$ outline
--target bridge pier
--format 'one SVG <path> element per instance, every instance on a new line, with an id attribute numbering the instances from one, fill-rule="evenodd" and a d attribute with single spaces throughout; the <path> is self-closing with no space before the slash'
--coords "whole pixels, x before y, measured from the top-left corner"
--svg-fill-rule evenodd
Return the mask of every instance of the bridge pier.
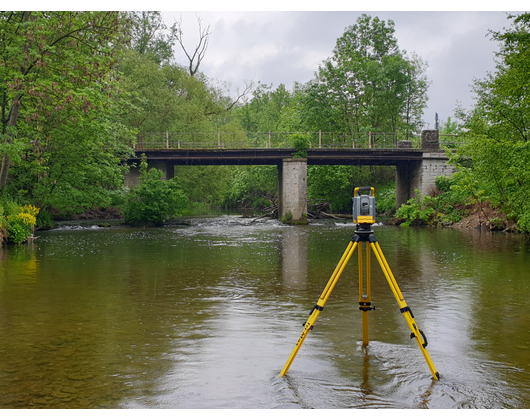
<path id="1" fill-rule="evenodd" d="M 417 196 L 415 190 L 419 190 L 421 195 L 432 195 L 436 186 L 435 181 L 437 177 L 442 175 L 449 176 L 453 174 L 455 170 L 451 165 L 447 164 L 447 158 L 444 150 L 439 150 L 439 134 L 438 130 L 424 130 L 422 133 L 422 159 L 417 161 L 410 161 L 396 164 L 396 209 L 406 203 L 409 199 Z M 411 147 L 408 144 L 398 145 L 399 148 L 404 148 Z"/>
<path id="2" fill-rule="evenodd" d="M 279 202 L 278 215 L 279 219 L 289 223 L 303 224 L 307 223 L 307 159 L 303 158 L 284 158 L 278 168 L 278 180 Z"/>

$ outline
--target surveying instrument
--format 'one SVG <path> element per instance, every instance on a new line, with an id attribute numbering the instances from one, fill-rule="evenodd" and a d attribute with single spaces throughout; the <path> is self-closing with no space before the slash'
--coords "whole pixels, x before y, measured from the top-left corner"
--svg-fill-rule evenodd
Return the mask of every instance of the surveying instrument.
<path id="1" fill-rule="evenodd" d="M 376 212 L 375 192 L 373 187 L 357 187 L 354 192 L 353 203 L 353 221 L 356 225 L 355 233 L 320 297 L 317 303 L 311 311 L 308 320 L 304 325 L 304 329 L 279 376 L 286 375 L 305 339 L 314 326 L 316 321 L 351 257 L 356 249 L 358 250 L 359 282 L 359 308 L 362 312 L 362 328 L 363 346 L 368 346 L 368 312 L 375 309 L 371 304 L 371 250 L 374 254 L 398 303 L 400 311 L 403 315 L 411 331 L 410 338 L 415 338 L 431 372 L 434 379 L 438 381 L 440 376 L 436 369 L 426 348 L 428 344 L 425 334 L 418 327 L 411 310 L 404 298 L 376 239 L 371 227 L 375 222 Z M 366 284 L 363 279 L 363 243 L 366 243 Z M 360 192 L 368 192 L 365 196 Z"/>

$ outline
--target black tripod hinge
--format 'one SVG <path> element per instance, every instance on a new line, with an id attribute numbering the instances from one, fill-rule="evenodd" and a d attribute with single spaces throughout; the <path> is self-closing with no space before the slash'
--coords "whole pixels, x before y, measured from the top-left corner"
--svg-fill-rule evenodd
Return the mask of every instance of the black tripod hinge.
<path id="1" fill-rule="evenodd" d="M 375 306 L 371 306 L 371 302 L 359 302 L 359 310 L 363 311 L 367 311 L 376 310 L 376 308 Z"/>
<path id="2" fill-rule="evenodd" d="M 325 307 L 319 306 L 317 303 L 311 310 L 309 314 L 309 315 L 313 315 L 311 314 L 316 310 L 320 310 L 318 311 L 322 312 L 324 308 Z"/>
<path id="3" fill-rule="evenodd" d="M 409 306 L 405 306 L 407 307 L 400 308 L 400 311 L 401 313 L 410 312 L 412 318 L 414 318 L 414 316 Z"/>

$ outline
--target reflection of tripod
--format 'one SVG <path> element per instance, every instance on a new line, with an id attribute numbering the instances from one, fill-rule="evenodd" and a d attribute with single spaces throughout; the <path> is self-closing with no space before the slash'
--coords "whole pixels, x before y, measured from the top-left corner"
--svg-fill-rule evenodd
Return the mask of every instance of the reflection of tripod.
<path id="1" fill-rule="evenodd" d="M 337 282 L 356 248 L 358 248 L 359 272 L 359 308 L 362 312 L 363 346 L 368 345 L 368 311 L 376 308 L 371 306 L 370 275 L 370 249 L 374 253 L 397 301 L 400 309 L 411 331 L 411 338 L 415 338 L 422 352 L 434 379 L 439 381 L 439 376 L 427 350 L 427 340 L 423 332 L 418 328 L 411 310 L 407 305 L 403 296 L 375 237 L 369 223 L 362 223 L 357 225 L 357 230 L 326 286 L 317 303 L 312 309 L 308 321 L 304 324 L 304 329 L 280 374 L 286 375 L 292 363 L 309 332 L 314 327 L 315 323 Z M 366 242 L 366 267 L 366 290 L 363 288 L 362 242 Z"/>

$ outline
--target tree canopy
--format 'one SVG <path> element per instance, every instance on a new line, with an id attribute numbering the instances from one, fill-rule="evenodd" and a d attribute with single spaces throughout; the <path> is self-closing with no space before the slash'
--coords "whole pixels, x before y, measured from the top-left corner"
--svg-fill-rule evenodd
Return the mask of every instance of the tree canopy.
<path id="1" fill-rule="evenodd" d="M 304 106 L 303 116 L 306 124 L 314 129 L 333 132 L 358 133 L 372 131 L 395 133 L 417 131 L 421 126 L 421 122 L 418 118 L 426 103 L 426 92 L 428 85 L 425 75 L 425 65 L 419 57 L 407 58 L 406 53 L 399 50 L 397 40 L 394 35 L 394 23 L 391 19 L 387 22 L 363 14 L 354 25 L 349 26 L 337 41 L 331 57 L 324 61 L 318 70 L 316 78 L 309 83 L 303 100 Z"/>

